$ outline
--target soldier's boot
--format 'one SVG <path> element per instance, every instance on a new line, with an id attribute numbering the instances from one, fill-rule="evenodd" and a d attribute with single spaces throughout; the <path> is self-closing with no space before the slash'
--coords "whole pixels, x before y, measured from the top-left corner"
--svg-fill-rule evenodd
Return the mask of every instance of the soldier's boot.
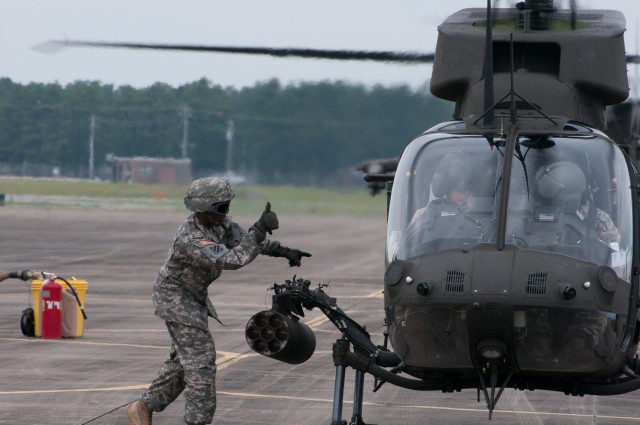
<path id="1" fill-rule="evenodd" d="M 129 420 L 132 425 L 152 425 L 152 410 L 141 400 L 137 400 L 127 406 L 126 411 L 127 416 Z"/>

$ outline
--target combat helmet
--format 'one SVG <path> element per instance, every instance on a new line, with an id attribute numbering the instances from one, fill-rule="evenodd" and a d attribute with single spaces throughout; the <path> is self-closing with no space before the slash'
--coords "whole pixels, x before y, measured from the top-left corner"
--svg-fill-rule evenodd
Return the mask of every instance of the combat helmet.
<path id="1" fill-rule="evenodd" d="M 584 173 L 578 165 L 572 162 L 566 161 L 559 161 L 542 167 L 535 173 L 535 181 L 536 193 L 539 197 L 556 205 L 566 205 L 572 208 L 577 208 L 584 192 L 587 188 L 586 179 Z"/>
<path id="2" fill-rule="evenodd" d="M 234 198 L 235 194 L 232 189 L 229 181 L 213 177 L 205 177 L 197 179 L 192 182 L 187 190 L 184 202 L 188 209 L 195 212 L 209 212 L 223 214 L 227 214 L 230 201 Z"/>
<path id="3" fill-rule="evenodd" d="M 469 156 L 462 152 L 450 152 L 443 156 L 438 164 L 434 173 L 431 185 L 432 192 L 436 197 L 441 198 L 448 194 L 452 190 L 458 190 L 462 192 L 470 188 L 472 178 L 471 171 L 471 160 Z"/>

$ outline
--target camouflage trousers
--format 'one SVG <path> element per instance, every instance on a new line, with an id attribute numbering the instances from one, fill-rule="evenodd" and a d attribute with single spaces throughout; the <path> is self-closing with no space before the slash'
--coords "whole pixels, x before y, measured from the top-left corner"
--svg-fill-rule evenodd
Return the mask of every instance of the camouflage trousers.
<path id="1" fill-rule="evenodd" d="M 188 424 L 211 424 L 216 407 L 216 391 L 215 386 L 216 364 L 216 353 L 213 338 L 209 331 L 173 322 L 166 322 L 172 342 L 170 357 L 162 366 L 157 377 L 143 394 L 141 398 L 154 412 L 161 412 L 179 396 L 184 389 L 185 401 L 185 410 L 184 421 Z"/>

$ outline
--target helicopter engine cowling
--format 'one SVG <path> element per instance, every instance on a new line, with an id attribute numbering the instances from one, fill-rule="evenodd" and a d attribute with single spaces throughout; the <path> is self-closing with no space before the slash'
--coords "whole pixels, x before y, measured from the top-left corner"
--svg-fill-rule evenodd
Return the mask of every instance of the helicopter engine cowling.
<path id="1" fill-rule="evenodd" d="M 290 364 L 299 364 L 308 360 L 314 352 L 316 345 L 315 335 L 309 326 L 299 321 L 294 320 L 273 309 L 257 313 L 247 322 L 245 333 L 247 343 L 256 353 Z"/>

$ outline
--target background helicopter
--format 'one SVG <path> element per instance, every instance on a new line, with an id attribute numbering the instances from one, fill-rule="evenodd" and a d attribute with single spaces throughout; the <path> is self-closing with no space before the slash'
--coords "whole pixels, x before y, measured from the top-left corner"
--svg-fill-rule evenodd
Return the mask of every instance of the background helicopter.
<path id="1" fill-rule="evenodd" d="M 456 103 L 455 121 L 442 124 L 413 140 L 401 158 L 390 201 L 385 282 L 385 310 L 392 349 L 374 344 L 365 330 L 347 316 L 320 288 L 311 291 L 309 282 L 299 279 L 274 286 L 273 309 L 255 315 L 247 325 L 247 341 L 259 353 L 290 363 L 304 362 L 316 348 L 311 333 L 299 320 L 304 308 L 319 307 L 344 334 L 334 347 L 336 383 L 332 423 L 340 424 L 345 367 L 356 368 L 356 406 L 352 423 L 361 423 L 363 373 L 375 375 L 378 387 L 385 382 L 411 389 L 453 391 L 473 387 L 482 392 L 491 413 L 505 388 L 556 390 L 568 394 L 620 394 L 640 388 L 637 360 L 638 230 L 634 228 L 638 212 L 637 173 L 610 139 L 596 129 L 604 126 L 604 106 L 625 100 L 627 87 L 622 15 L 613 12 L 591 13 L 552 10 L 550 2 L 524 2 L 518 9 L 483 14 L 481 9 L 459 11 L 442 25 L 431 91 Z M 472 156 L 485 166 L 465 177 L 476 179 L 487 177 L 488 184 L 475 187 L 480 202 L 466 210 L 439 205 L 435 217 L 457 220 L 449 223 L 411 219 L 433 196 L 440 197 L 436 182 L 458 181 L 455 172 L 468 172 L 469 160 L 439 164 L 450 152 Z M 581 207 L 585 191 L 593 213 L 597 200 L 620 233 L 608 242 L 589 228 L 588 219 L 573 216 Z M 485 62 L 487 69 L 460 67 L 451 47 L 465 47 L 464 58 L 474 64 Z M 155 48 L 128 43 L 68 42 L 77 45 Z M 485 42 L 496 50 L 495 59 L 483 59 Z M 493 28 L 488 19 L 495 19 L 494 35 L 485 39 L 480 27 Z M 548 19 L 565 26 L 555 32 L 547 29 Z M 586 46 L 600 53 L 589 59 Z M 270 50 L 269 54 L 308 54 Z M 573 178 L 570 183 L 559 183 L 561 176 Z M 549 205 L 538 204 L 542 198 L 552 201 Z M 612 59 L 605 62 L 594 62 L 604 56 Z M 493 102 L 494 89 L 500 100 Z M 439 168 L 447 177 L 437 176 Z"/>

